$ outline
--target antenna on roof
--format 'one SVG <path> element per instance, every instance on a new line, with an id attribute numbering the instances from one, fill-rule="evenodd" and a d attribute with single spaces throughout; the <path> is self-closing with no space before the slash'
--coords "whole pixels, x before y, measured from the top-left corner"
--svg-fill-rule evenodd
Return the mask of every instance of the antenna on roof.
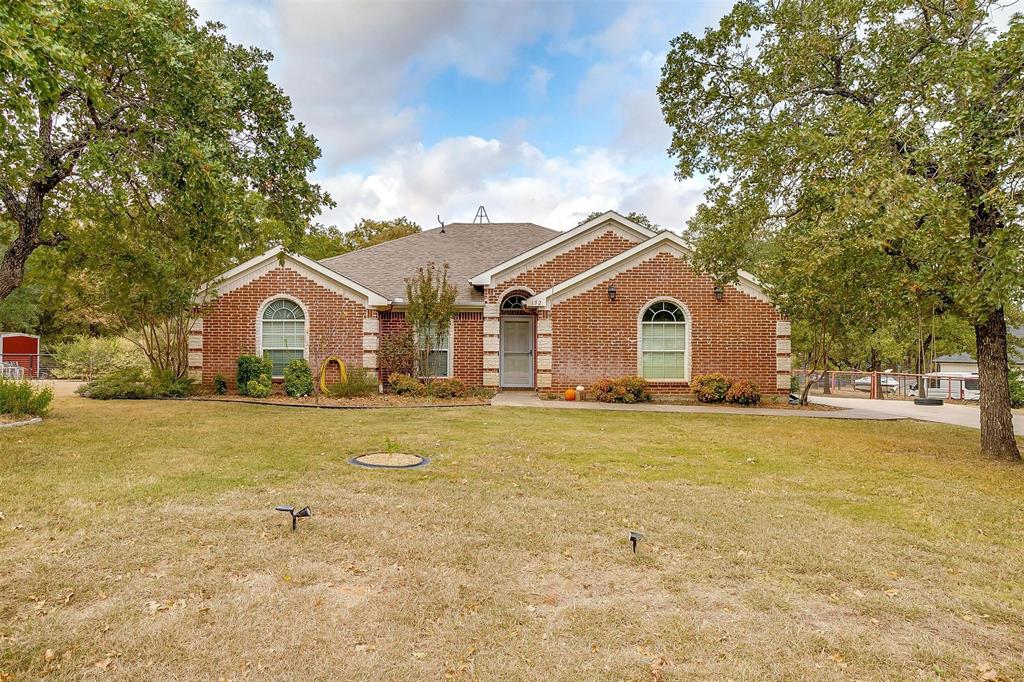
<path id="1" fill-rule="evenodd" d="M 441 218 L 439 214 L 438 213 L 437 218 L 437 219 L 440 225 L 440 233 L 444 234 L 445 232 L 445 224 L 443 220 Z"/>
<path id="2" fill-rule="evenodd" d="M 479 206 L 475 216 L 473 220 L 473 224 L 484 224 L 485 221 L 489 225 L 491 222 L 487 214 L 485 207 L 483 205 Z"/>

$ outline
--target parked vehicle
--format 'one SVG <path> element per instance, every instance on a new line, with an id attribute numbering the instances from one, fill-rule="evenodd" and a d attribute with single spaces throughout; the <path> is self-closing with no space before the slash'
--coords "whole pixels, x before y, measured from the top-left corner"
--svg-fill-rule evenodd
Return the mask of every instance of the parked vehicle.
<path id="1" fill-rule="evenodd" d="M 923 380 L 925 385 L 924 396 L 930 398 L 937 398 L 959 400 L 980 400 L 979 378 L 977 373 L 969 372 L 934 372 L 923 375 Z M 917 395 L 919 391 L 913 390 L 910 395 Z"/>
<path id="2" fill-rule="evenodd" d="M 878 377 L 880 389 L 885 393 L 895 393 L 899 388 L 899 382 L 896 377 L 888 376 L 883 374 Z M 872 376 L 865 376 L 856 379 L 853 383 L 855 390 L 859 391 L 870 392 L 871 390 Z"/>

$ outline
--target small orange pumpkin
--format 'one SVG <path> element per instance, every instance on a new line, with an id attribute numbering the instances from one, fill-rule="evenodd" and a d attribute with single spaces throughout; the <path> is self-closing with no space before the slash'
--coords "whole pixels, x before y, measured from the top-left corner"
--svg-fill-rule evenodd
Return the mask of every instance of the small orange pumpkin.
<path id="1" fill-rule="evenodd" d="M 565 390 L 564 396 L 566 401 L 575 401 L 577 394 L 575 388 L 569 388 Z"/>

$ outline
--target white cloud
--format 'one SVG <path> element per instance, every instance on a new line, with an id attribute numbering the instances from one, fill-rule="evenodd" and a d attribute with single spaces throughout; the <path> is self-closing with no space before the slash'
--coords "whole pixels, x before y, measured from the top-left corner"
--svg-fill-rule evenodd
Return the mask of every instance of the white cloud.
<path id="1" fill-rule="evenodd" d="M 552 72 L 544 68 L 537 65 L 531 65 L 530 74 L 526 84 L 526 93 L 529 98 L 534 101 L 542 101 L 547 98 L 548 90 L 548 85 L 553 76 Z"/>
<path id="2" fill-rule="evenodd" d="M 676 183 L 669 169 L 638 174 L 625 171 L 625 158 L 604 148 L 580 148 L 565 156 L 548 157 L 531 144 L 468 136 L 447 138 L 428 148 L 416 143 L 396 149 L 366 174 L 346 173 L 322 181 L 339 205 L 322 217 L 324 222 L 347 228 L 363 217 L 386 218 L 405 215 L 428 228 L 435 225 L 438 213 L 448 222 L 470 221 L 478 205 L 483 204 L 494 222 L 531 221 L 557 229 L 568 229 L 593 210 L 616 209 L 645 212 L 653 221 L 678 232 L 700 201 L 702 186 L 700 182 Z"/>

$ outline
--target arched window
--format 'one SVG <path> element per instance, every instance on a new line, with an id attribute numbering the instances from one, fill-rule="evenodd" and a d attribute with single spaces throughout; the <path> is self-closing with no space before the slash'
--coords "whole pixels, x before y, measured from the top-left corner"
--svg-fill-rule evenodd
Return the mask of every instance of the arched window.
<path id="1" fill-rule="evenodd" d="M 659 301 L 652 304 L 644 310 L 641 320 L 641 374 L 644 378 L 656 380 L 687 380 L 687 320 L 684 311 L 676 304 L 670 301 Z"/>
<path id="2" fill-rule="evenodd" d="M 505 298 L 501 305 L 501 313 L 521 313 L 525 311 L 525 302 L 529 296 L 525 294 L 513 293 Z"/>
<path id="3" fill-rule="evenodd" d="M 290 361 L 304 358 L 305 336 L 305 316 L 301 307 L 293 301 L 286 299 L 278 299 L 265 306 L 261 322 L 261 348 L 264 357 L 271 360 L 273 367 L 273 377 L 283 376 L 285 368 Z"/>

